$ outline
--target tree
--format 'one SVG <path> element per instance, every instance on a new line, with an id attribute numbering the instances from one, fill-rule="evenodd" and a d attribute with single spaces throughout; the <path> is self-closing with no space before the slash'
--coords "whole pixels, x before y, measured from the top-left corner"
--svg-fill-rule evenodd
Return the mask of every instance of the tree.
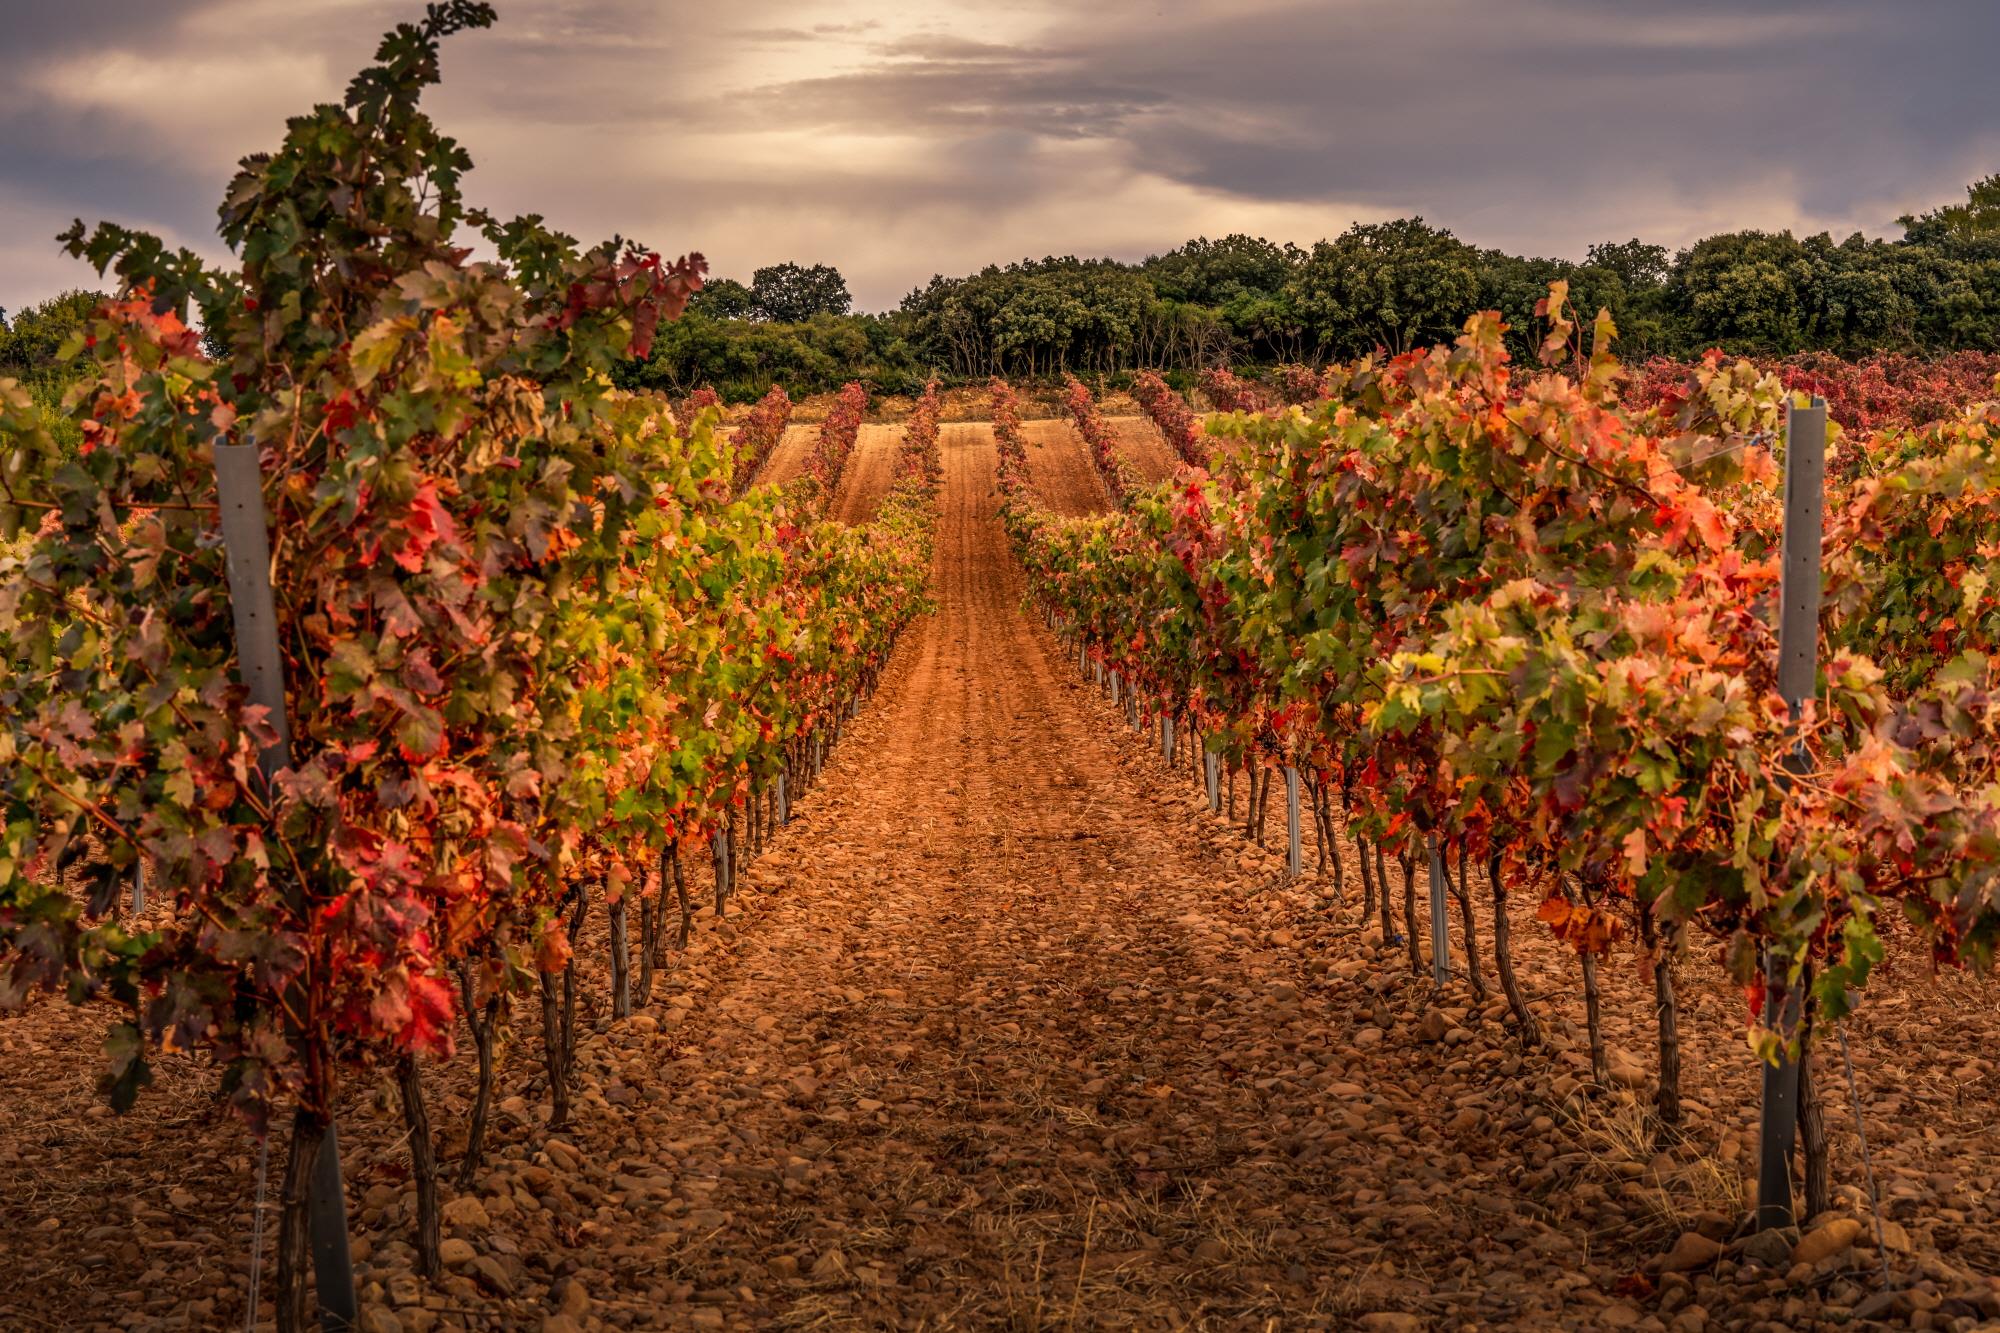
<path id="1" fill-rule="evenodd" d="M 1479 293 L 1478 252 L 1448 232 L 1415 217 L 1374 224 L 1357 224 L 1332 242 L 1318 242 L 1293 276 L 1290 289 L 1301 320 L 1325 351 L 1338 355 L 1360 355 L 1381 347 L 1398 354 L 1425 342 L 1449 339 L 1475 307 Z"/>
<path id="2" fill-rule="evenodd" d="M 807 267 L 791 262 L 756 269 L 750 289 L 758 315 L 773 322 L 800 324 L 819 314 L 844 315 L 849 312 L 852 302 L 844 279 L 837 269 L 827 265 L 818 264 Z"/>
<path id="3" fill-rule="evenodd" d="M 1666 246 L 1643 242 L 1635 238 L 1626 242 L 1593 244 L 1588 248 L 1585 265 L 1605 270 L 1617 277 L 1628 293 L 1634 294 L 1665 286 L 1671 266 Z"/>
<path id="4" fill-rule="evenodd" d="M 1141 267 L 1162 299 L 1218 307 L 1245 293 L 1269 296 L 1282 290 L 1303 255 L 1295 246 L 1281 247 L 1267 240 L 1237 233 L 1212 241 L 1204 237 L 1192 240 L 1175 250 L 1146 260 Z"/>
<path id="5" fill-rule="evenodd" d="M 960 280 L 937 277 L 904 299 L 898 318 L 906 322 L 910 341 L 925 360 L 960 374 L 1052 374 L 1067 370 L 1111 371 L 1136 364 L 1187 364 L 1199 340 L 1186 336 L 1187 321 L 1159 299 L 1139 269 L 1113 261 L 1052 256 L 984 270 Z M 1200 312 L 1212 328 L 1213 315 Z"/>
<path id="6" fill-rule="evenodd" d="M 1719 346 L 1734 354 L 1787 355 L 1812 349 L 1854 354 L 1874 350 L 1917 350 L 1930 341 L 1923 328 L 1927 312 L 1938 307 L 1944 291 L 1966 267 L 1935 246 L 1871 241 L 1857 233 L 1838 243 L 1824 233 L 1798 240 L 1790 234 L 1747 231 L 1708 237 L 1677 258 L 1665 292 L 1668 305 L 1682 322 L 1690 350 Z M 1975 304 L 1964 327 L 1971 336 L 1980 322 Z"/>
<path id="7" fill-rule="evenodd" d="M 689 303 L 689 312 L 720 318 L 749 318 L 757 312 L 757 300 L 750 288 L 732 279 L 717 279 L 706 283 Z"/>
<path id="8" fill-rule="evenodd" d="M 18 311 L 10 321 L 0 316 L 0 380 L 19 380 L 39 410 L 44 428 L 67 450 L 73 450 L 82 442 L 77 423 L 60 409 L 69 386 L 89 369 L 89 359 L 81 354 L 65 359 L 61 352 L 72 336 L 80 334 L 93 312 L 106 299 L 100 292 L 73 290 Z M 0 539 L 9 536 L 18 518 L 0 515 Z M 0 453 L 0 467 L 8 466 L 4 453 Z"/>
<path id="9" fill-rule="evenodd" d="M 687 389 L 709 383 L 731 401 L 751 401 L 781 379 L 792 392 L 824 392 L 857 378 L 882 393 L 913 392 L 931 372 L 962 378 L 1105 373 L 1154 368 L 1169 374 L 1223 366 L 1318 362 L 1449 339 L 1476 309 L 1501 312 L 1508 349 L 1520 360 L 1537 352 L 1535 307 L 1558 279 L 1585 315 L 1608 309 L 1626 358 L 1685 357 L 1717 345 L 1752 355 L 1828 350 L 1846 356 L 1887 349 L 1931 352 L 2000 346 L 2000 176 L 1973 185 L 1966 202 L 1904 219 L 1909 235 L 1894 242 L 1737 232 L 1709 237 L 1679 256 L 1640 238 L 1591 244 L 1581 261 L 1476 249 L 1417 217 L 1357 227 L 1308 251 L 1242 233 L 1197 238 L 1138 263 L 1055 255 L 931 278 L 886 316 L 844 316 L 844 286 L 832 269 L 786 264 L 758 271 L 753 286 L 717 281 L 694 298 L 690 319 L 664 334 L 650 366 L 620 368 L 620 382 Z"/>
<path id="10" fill-rule="evenodd" d="M 11 322 L 0 316 L 0 374 L 33 385 L 63 381 L 70 376 L 60 352 L 68 337 L 80 331 L 94 310 L 106 299 L 102 293 L 76 289 L 18 311 Z"/>
<path id="11" fill-rule="evenodd" d="M 1221 309 L 1221 317 L 1249 360 L 1276 363 L 1297 362 L 1305 355 L 1306 331 L 1290 292 L 1282 289 L 1268 294 L 1244 291 L 1231 298 Z"/>
<path id="12" fill-rule="evenodd" d="M 1789 232 L 1744 231 L 1707 237 L 1677 257 L 1668 287 L 1669 304 L 1686 322 L 1689 335 L 1696 347 L 1721 346 L 1734 353 L 1789 354 L 1803 347 L 1808 302 L 1801 290 L 1809 286 L 1813 268 L 1803 245 Z"/>
<path id="13" fill-rule="evenodd" d="M 1201 336 L 1173 338 L 1169 354 L 1157 359 L 1160 364 L 1177 367 L 1184 361 L 1297 359 L 1301 354 L 1299 321 L 1285 296 L 1288 281 L 1305 256 L 1295 245 L 1279 246 L 1267 240 L 1237 233 L 1213 241 L 1199 237 L 1172 251 L 1147 259 L 1140 267 L 1162 301 L 1176 311 L 1161 321 L 1196 331 Z M 1223 331 L 1213 327 L 1218 318 L 1234 345 L 1213 337 Z M 1208 321 L 1192 319 L 1195 310 L 1209 312 Z"/>
<path id="14" fill-rule="evenodd" d="M 1907 240 L 1923 242 L 1950 239 L 1964 240 L 1980 236 L 2000 235 L 2000 173 L 1995 173 L 1967 187 L 1967 203 L 1939 207 L 1919 215 L 1904 215 L 1897 220 L 1904 227 Z"/>

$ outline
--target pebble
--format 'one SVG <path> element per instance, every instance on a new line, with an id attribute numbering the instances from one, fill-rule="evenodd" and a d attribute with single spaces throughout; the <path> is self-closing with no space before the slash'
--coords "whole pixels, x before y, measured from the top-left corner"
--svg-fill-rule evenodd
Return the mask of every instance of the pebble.
<path id="1" fill-rule="evenodd" d="M 1722 1255 L 1724 1247 L 1721 1243 L 1697 1232 L 1691 1231 L 1682 1233 L 1671 1250 L 1659 1261 L 1662 1273 L 1680 1273 L 1709 1267 Z"/>
<path id="2" fill-rule="evenodd" d="M 491 1220 L 483 1203 L 476 1196 L 464 1195 L 447 1201 L 440 1207 L 440 1216 L 446 1226 L 465 1232 L 483 1232 L 490 1228 Z"/>
<path id="3" fill-rule="evenodd" d="M 1846 1251 L 1862 1236 L 1864 1228 L 1862 1221 L 1849 1217 L 1837 1217 L 1817 1226 L 1803 1237 L 1791 1251 L 1790 1259 L 1793 1265 L 1811 1266 Z"/>
<path id="4" fill-rule="evenodd" d="M 1371 1333 L 1424 1333 L 1425 1323 L 1418 1317 L 1408 1313 L 1379 1311 L 1362 1314 L 1356 1320 L 1356 1327 Z"/>

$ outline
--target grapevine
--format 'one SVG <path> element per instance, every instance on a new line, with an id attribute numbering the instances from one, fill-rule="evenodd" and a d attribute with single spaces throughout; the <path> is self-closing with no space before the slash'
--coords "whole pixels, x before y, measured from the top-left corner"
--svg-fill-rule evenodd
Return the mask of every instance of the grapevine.
<path id="1" fill-rule="evenodd" d="M 3 503 L 30 523 L 0 558 L 0 689 L 10 701 L 0 739 L 0 1000 L 56 989 L 111 1015 L 104 1089 L 121 1109 L 147 1085 L 151 1050 L 209 1050 L 229 1100 L 259 1133 L 281 1105 L 296 1111 L 279 1255 L 280 1324 L 302 1322 L 305 1181 L 346 1072 L 394 1069 L 414 1134 L 425 1123 L 417 1059 L 449 1054 L 461 1002 L 481 1047 L 484 1107 L 495 1009 L 539 975 L 556 1124 L 561 1124 L 573 1041 L 571 947 L 588 906 L 606 904 L 622 956 L 627 902 L 658 902 L 674 850 L 696 839 L 731 841 L 738 813 L 830 729 L 925 602 L 933 468 L 906 479 L 870 528 L 796 521 L 777 491 L 732 499 L 734 461 L 706 401 L 688 403 L 681 426 L 663 399 L 610 389 L 606 370 L 676 315 L 701 282 L 700 256 L 670 263 L 629 243 L 584 250 L 530 218 L 502 223 L 462 204 L 466 155 L 417 108 L 445 35 L 493 21 L 488 6 L 453 2 L 390 34 L 341 104 L 296 121 L 280 153 L 247 161 L 223 208 L 223 236 L 244 258 L 230 273 L 108 223 L 66 241 L 123 285 L 82 338 L 96 374 L 72 399 L 83 442 L 71 454 L 16 385 L 0 383 L 0 435 L 14 459 Z M 276 545 L 272 571 L 287 678 L 292 762 L 266 784 L 255 759 L 274 733 L 238 686 L 210 448 L 228 438 L 259 446 Z M 852 385 L 823 434 L 813 478 L 829 494 L 852 447 L 866 393 Z M 428 1131 L 417 1158 L 419 1268 L 439 1271 Z M 166 914 L 133 921 L 117 908 L 141 861 Z M 498 262 L 473 262 L 455 232 L 483 232 Z M 221 361 L 209 361 L 181 312 L 192 302 Z"/>
<path id="2" fill-rule="evenodd" d="M 1141 483 L 1084 381 L 1062 386 L 1077 439 L 1027 446 L 1016 389 L 992 378 L 993 482 L 973 423 L 935 379 L 855 462 L 873 385 L 913 384 L 912 320 L 970 337 L 994 317 L 943 279 L 893 313 L 777 322 L 848 294 L 831 267 L 782 264 L 708 293 L 707 262 L 618 238 L 595 245 L 472 205 L 469 155 L 424 109 L 454 34 L 495 21 L 477 0 L 445 0 L 387 35 L 341 99 L 291 120 L 273 151 L 244 158 L 220 205 L 222 265 L 109 222 L 61 238 L 105 280 L 59 359 L 68 397 L 0 378 L 0 1014 L 17 1123 L 0 1136 L 16 1255 L 0 1310 L 69 1282 L 87 1323 L 262 1323 L 274 1216 L 278 1328 L 305 1328 L 309 1291 L 356 1299 L 359 1326 L 1015 1322 L 1060 1271 L 1071 1323 L 1266 1322 L 1283 1295 L 1374 1328 L 1433 1321 L 1639 1325 L 1658 1276 L 1661 1320 L 1741 1285 L 1771 1325 L 1911 1312 L 1939 1326 L 2000 1312 L 2000 1291 L 1941 1257 L 1979 1246 L 1983 1148 L 1938 1170 L 1943 1133 L 1901 1107 L 1905 1022 L 1896 970 L 1992 972 L 2000 921 L 2000 358 L 1618 361 L 1608 314 L 1580 327 L 1560 281 L 1536 311 L 1540 342 L 1480 313 L 1445 345 L 1261 377 L 1204 370 L 1197 399 L 1144 372 L 1132 392 L 1181 463 L 1164 483 Z M 1808 1233 L 1738 1237 L 1747 1136 L 1705 1067 L 1682 1104 L 1678 1022 L 1717 999 L 1756 1061 L 1802 1074 Z M 782 386 L 744 410 L 628 386 L 701 383 L 667 355 L 756 302 L 729 391 L 771 378 L 763 348 L 804 348 L 791 394 L 852 374 L 811 432 Z M 1828 1037 L 1858 1039 L 1855 1102 L 1918 1132 L 1886 1150 L 1887 1199 L 1827 1185 Z M 1239 313 L 1306 349 L 1280 303 L 1244 300 L 1224 323 L 1136 304 L 1131 337 L 1197 366 L 1225 353 Z M 1120 789 L 1113 722 L 1052 666 L 1105 690 L 1179 784 Z M 992 279 L 1097 299 L 1121 266 L 1055 259 Z M 1916 1111 L 1971 1101 L 1992 1055 L 1964 1041 Z M 1937 1279 L 1860 1300 L 1864 1206 L 1882 1255 Z M 1608 1235 L 1649 1246 L 1698 1169 L 1710 1172 L 1691 1231 L 1653 1264 Z M 217 477 L 254 455 L 269 558 L 244 559 L 251 509 Z M 1165 279 L 1199 258 L 1281 252 L 1239 236 L 1144 266 Z M 355 1208 L 354 1290 L 339 1293 L 341 1229 L 313 1200 Z M 1779 689 L 1780 619 L 1787 653 L 1812 639 L 1818 681 Z M 1809 393 L 1831 405 L 1825 487 L 1812 460 Z M 1130 358 L 1069 349 L 1025 359 L 1110 373 Z M 1511 933 L 1532 914 L 1538 975 L 1516 974 Z M 275 697 L 254 664 L 267 627 L 281 662 Z M 71 1077 L 95 1077 L 104 1105 L 73 1116 Z M 1818 633 L 1790 595 L 1822 579 Z M 1657 1046 L 1652 1070 L 1622 1055 L 1636 1028 Z M 1574 1028 L 1545 963 L 1582 992 Z M 1968 1024 L 1975 981 L 1938 986 Z M 862 327 L 836 373 L 818 346 Z M 855 788 L 820 794 L 832 754 Z M 942 1284 L 914 1260 L 964 1257 Z"/>
<path id="3" fill-rule="evenodd" d="M 1208 449 L 1200 418 L 1191 411 L 1182 397 L 1154 372 L 1146 371 L 1134 376 L 1132 393 L 1182 463 L 1197 467 L 1206 466 Z"/>
<path id="4" fill-rule="evenodd" d="M 1122 504 L 1136 485 L 1127 468 L 1117 455 L 1113 438 L 1088 387 L 1073 376 L 1066 376 L 1064 401 L 1079 434 L 1083 439 L 1108 496 L 1114 505 Z"/>
<path id="5" fill-rule="evenodd" d="M 1824 396 L 1833 420 L 1864 437 L 1949 420 L 1966 408 L 1993 397 L 2000 374 L 2000 354 L 1964 351 L 1929 358 L 1882 352 L 1856 361 L 1819 353 L 1751 362 L 1761 373 L 1775 374 L 1786 390 Z M 1705 366 L 1712 368 L 1728 360 L 1719 352 L 1690 364 L 1657 357 L 1638 367 L 1622 397 L 1633 408 L 1659 406 L 1671 410 L 1699 390 L 1699 371 Z"/>
<path id="6" fill-rule="evenodd" d="M 840 391 L 831 410 L 824 421 L 813 452 L 808 462 L 806 474 L 816 487 L 820 505 L 830 503 L 837 492 L 854 447 L 868 402 L 868 391 L 859 382 L 850 382 Z"/>
<path id="7" fill-rule="evenodd" d="M 1770 693 L 1774 639 L 1756 608 L 1777 586 L 1764 536 L 1674 470 L 1689 441 L 1647 433 L 1651 418 L 1619 416 L 1606 320 L 1579 376 L 1515 377 L 1494 320 L 1476 318 L 1454 348 L 1361 364 L 1326 377 L 1329 400 L 1304 419 L 1242 418 L 1227 425 L 1245 451 L 1206 483 L 1180 483 L 1137 497 L 1125 515 L 1071 524 L 1027 513 L 1012 522 L 1034 589 L 1091 651 L 1159 697 L 1161 709 L 1214 713 L 1204 733 L 1304 765 L 1347 792 L 1357 832 L 1407 855 L 1428 835 L 1494 859 L 1494 885 L 1523 876 L 1547 886 L 1541 916 L 1590 960 L 1621 936 L 1620 902 L 1671 937 L 1693 926 L 1725 938 L 1731 967 L 1747 986 L 1765 948 L 1812 978 L 1822 1012 L 1837 1018 L 1882 954 L 1874 926 L 1878 902 L 1899 899 L 1939 957 L 1984 962 L 2000 915 L 1985 869 L 1995 811 L 1979 787 L 1954 784 L 1880 727 L 1899 715 L 1875 665 L 1850 649 L 1829 657 L 1803 781 L 1783 775 L 1796 734 Z M 1785 1035 L 1757 1029 L 1767 1054 Z M 1725 440 L 1691 453 L 1739 451 Z M 1924 570 L 1917 558 L 1876 567 Z"/>
<path id="8" fill-rule="evenodd" d="M 1323 372 L 1312 367 L 1297 365 L 1285 365 L 1278 368 L 1277 383 L 1284 402 L 1293 405 L 1310 405 L 1326 396 L 1326 380 Z"/>
<path id="9" fill-rule="evenodd" d="M 1004 378 L 994 377 L 988 384 L 998 459 L 999 481 L 1004 503 L 1010 510 L 1025 503 L 1029 495 L 1026 448 L 1021 431 L 1018 396 Z"/>
<path id="10" fill-rule="evenodd" d="M 1225 368 L 1211 368 L 1202 372 L 1199 382 L 1200 388 L 1217 410 L 1225 412 L 1253 412 L 1265 410 L 1268 405 L 1261 387 L 1245 381 Z"/>
<path id="11" fill-rule="evenodd" d="M 741 495 L 762 468 L 783 437 L 792 409 L 790 398 L 782 386 L 774 385 L 755 405 L 730 437 L 736 456 L 735 472 L 732 483 L 733 494 Z"/>
<path id="12" fill-rule="evenodd" d="M 906 422 L 904 443 L 899 456 L 898 476 L 915 478 L 927 485 L 934 486 L 942 480 L 942 461 L 939 444 L 941 405 L 936 381 L 929 381 Z"/>

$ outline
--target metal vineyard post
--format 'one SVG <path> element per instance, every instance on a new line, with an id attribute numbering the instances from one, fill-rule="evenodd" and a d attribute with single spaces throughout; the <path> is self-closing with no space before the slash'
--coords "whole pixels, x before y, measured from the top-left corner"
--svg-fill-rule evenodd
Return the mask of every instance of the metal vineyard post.
<path id="1" fill-rule="evenodd" d="M 276 739 L 259 753 L 259 765 L 267 784 L 291 762 L 284 679 L 271 580 L 269 541 L 257 446 L 248 444 L 225 444 L 219 440 L 213 445 L 218 499 L 240 673 L 251 702 L 264 708 Z M 307 1206 L 316 1286 L 323 1324 L 336 1330 L 352 1327 L 358 1319 L 336 1127 L 330 1113 L 313 1168 Z M 302 912 L 304 886 L 293 883 L 288 892 Z"/>
<path id="2" fill-rule="evenodd" d="M 1784 521 L 1780 591 L 1778 687 L 1796 724 L 1804 701 L 1814 696 L 1816 686 L 1827 413 L 1825 401 L 1815 396 L 1808 407 L 1791 406 L 1787 413 L 1784 491 Z M 1799 1064 L 1782 1048 L 1777 1062 L 1763 1069 L 1757 1224 L 1760 1230 L 1791 1226 L 1794 1220 L 1790 1159 L 1797 1127 Z M 1799 1031 L 1802 997 L 1788 984 L 1789 959 L 1780 959 L 1767 949 L 1765 961 L 1767 1006 L 1765 1020 L 1788 1040 Z"/>

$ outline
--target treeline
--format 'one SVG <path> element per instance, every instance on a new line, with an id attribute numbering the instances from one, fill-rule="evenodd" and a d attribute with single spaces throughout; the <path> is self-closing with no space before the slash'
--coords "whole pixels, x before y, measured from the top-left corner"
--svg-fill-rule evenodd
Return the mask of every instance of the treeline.
<path id="1" fill-rule="evenodd" d="M 1710 237 L 1677 254 L 1639 239 L 1591 246 L 1582 261 L 1523 257 L 1477 247 L 1417 218 L 1359 225 L 1307 249 L 1242 235 L 1196 240 L 1138 263 L 1056 256 L 991 267 L 960 277 L 935 276 L 886 314 L 853 313 L 845 280 L 829 265 L 780 264 L 757 270 L 749 285 L 722 279 L 702 292 L 683 320 L 662 331 L 649 358 L 619 368 L 621 383 L 684 395 L 707 384 L 731 401 L 750 401 L 779 383 L 795 394 L 828 391 L 856 379 L 883 393 L 917 393 L 933 374 L 953 383 L 999 375 L 1023 379 L 1121 375 L 1139 368 L 1163 369 L 1181 388 L 1207 366 L 1322 365 L 1384 348 L 1396 352 L 1450 338 L 1476 310 L 1499 310 L 1511 328 L 1517 357 L 1532 353 L 1524 334 L 1550 281 L 1565 280 L 1579 309 L 1612 311 L 1627 358 L 1691 357 L 1713 346 L 1753 356 L 2000 351 L 2000 174 L 1969 187 L 1966 201 L 1902 218 L 1895 241 L 1739 230 Z M 19 374 L 7 365 L 8 335 L 0 335 L 0 375 Z"/>
<path id="2" fill-rule="evenodd" d="M 2000 351 L 2000 174 L 1970 187 L 1965 202 L 1902 218 L 1899 240 L 1739 231 L 1710 236 L 1678 254 L 1638 239 L 1591 246 L 1582 261 L 1523 257 L 1472 245 L 1418 218 L 1356 225 L 1332 240 L 1301 248 L 1243 235 L 1199 239 L 1136 264 L 1060 256 L 989 267 L 962 277 L 936 276 L 885 315 L 849 314 L 846 286 L 791 264 L 759 271 L 751 287 L 719 283 L 660 342 L 648 364 L 629 368 L 632 380 L 683 393 L 706 382 L 731 399 L 750 399 L 776 381 L 806 393 L 858 378 L 885 392 L 912 392 L 932 373 L 956 382 L 995 375 L 1031 379 L 1162 369 L 1174 380 L 1217 365 L 1325 364 L 1384 348 L 1396 352 L 1450 338 L 1476 310 L 1501 311 L 1524 357 L 1535 306 L 1555 280 L 1565 280 L 1579 308 L 1611 310 L 1627 357 L 1690 357 L 1716 345 L 1747 356 Z M 831 293 L 824 305 L 797 299 L 821 286 Z"/>

